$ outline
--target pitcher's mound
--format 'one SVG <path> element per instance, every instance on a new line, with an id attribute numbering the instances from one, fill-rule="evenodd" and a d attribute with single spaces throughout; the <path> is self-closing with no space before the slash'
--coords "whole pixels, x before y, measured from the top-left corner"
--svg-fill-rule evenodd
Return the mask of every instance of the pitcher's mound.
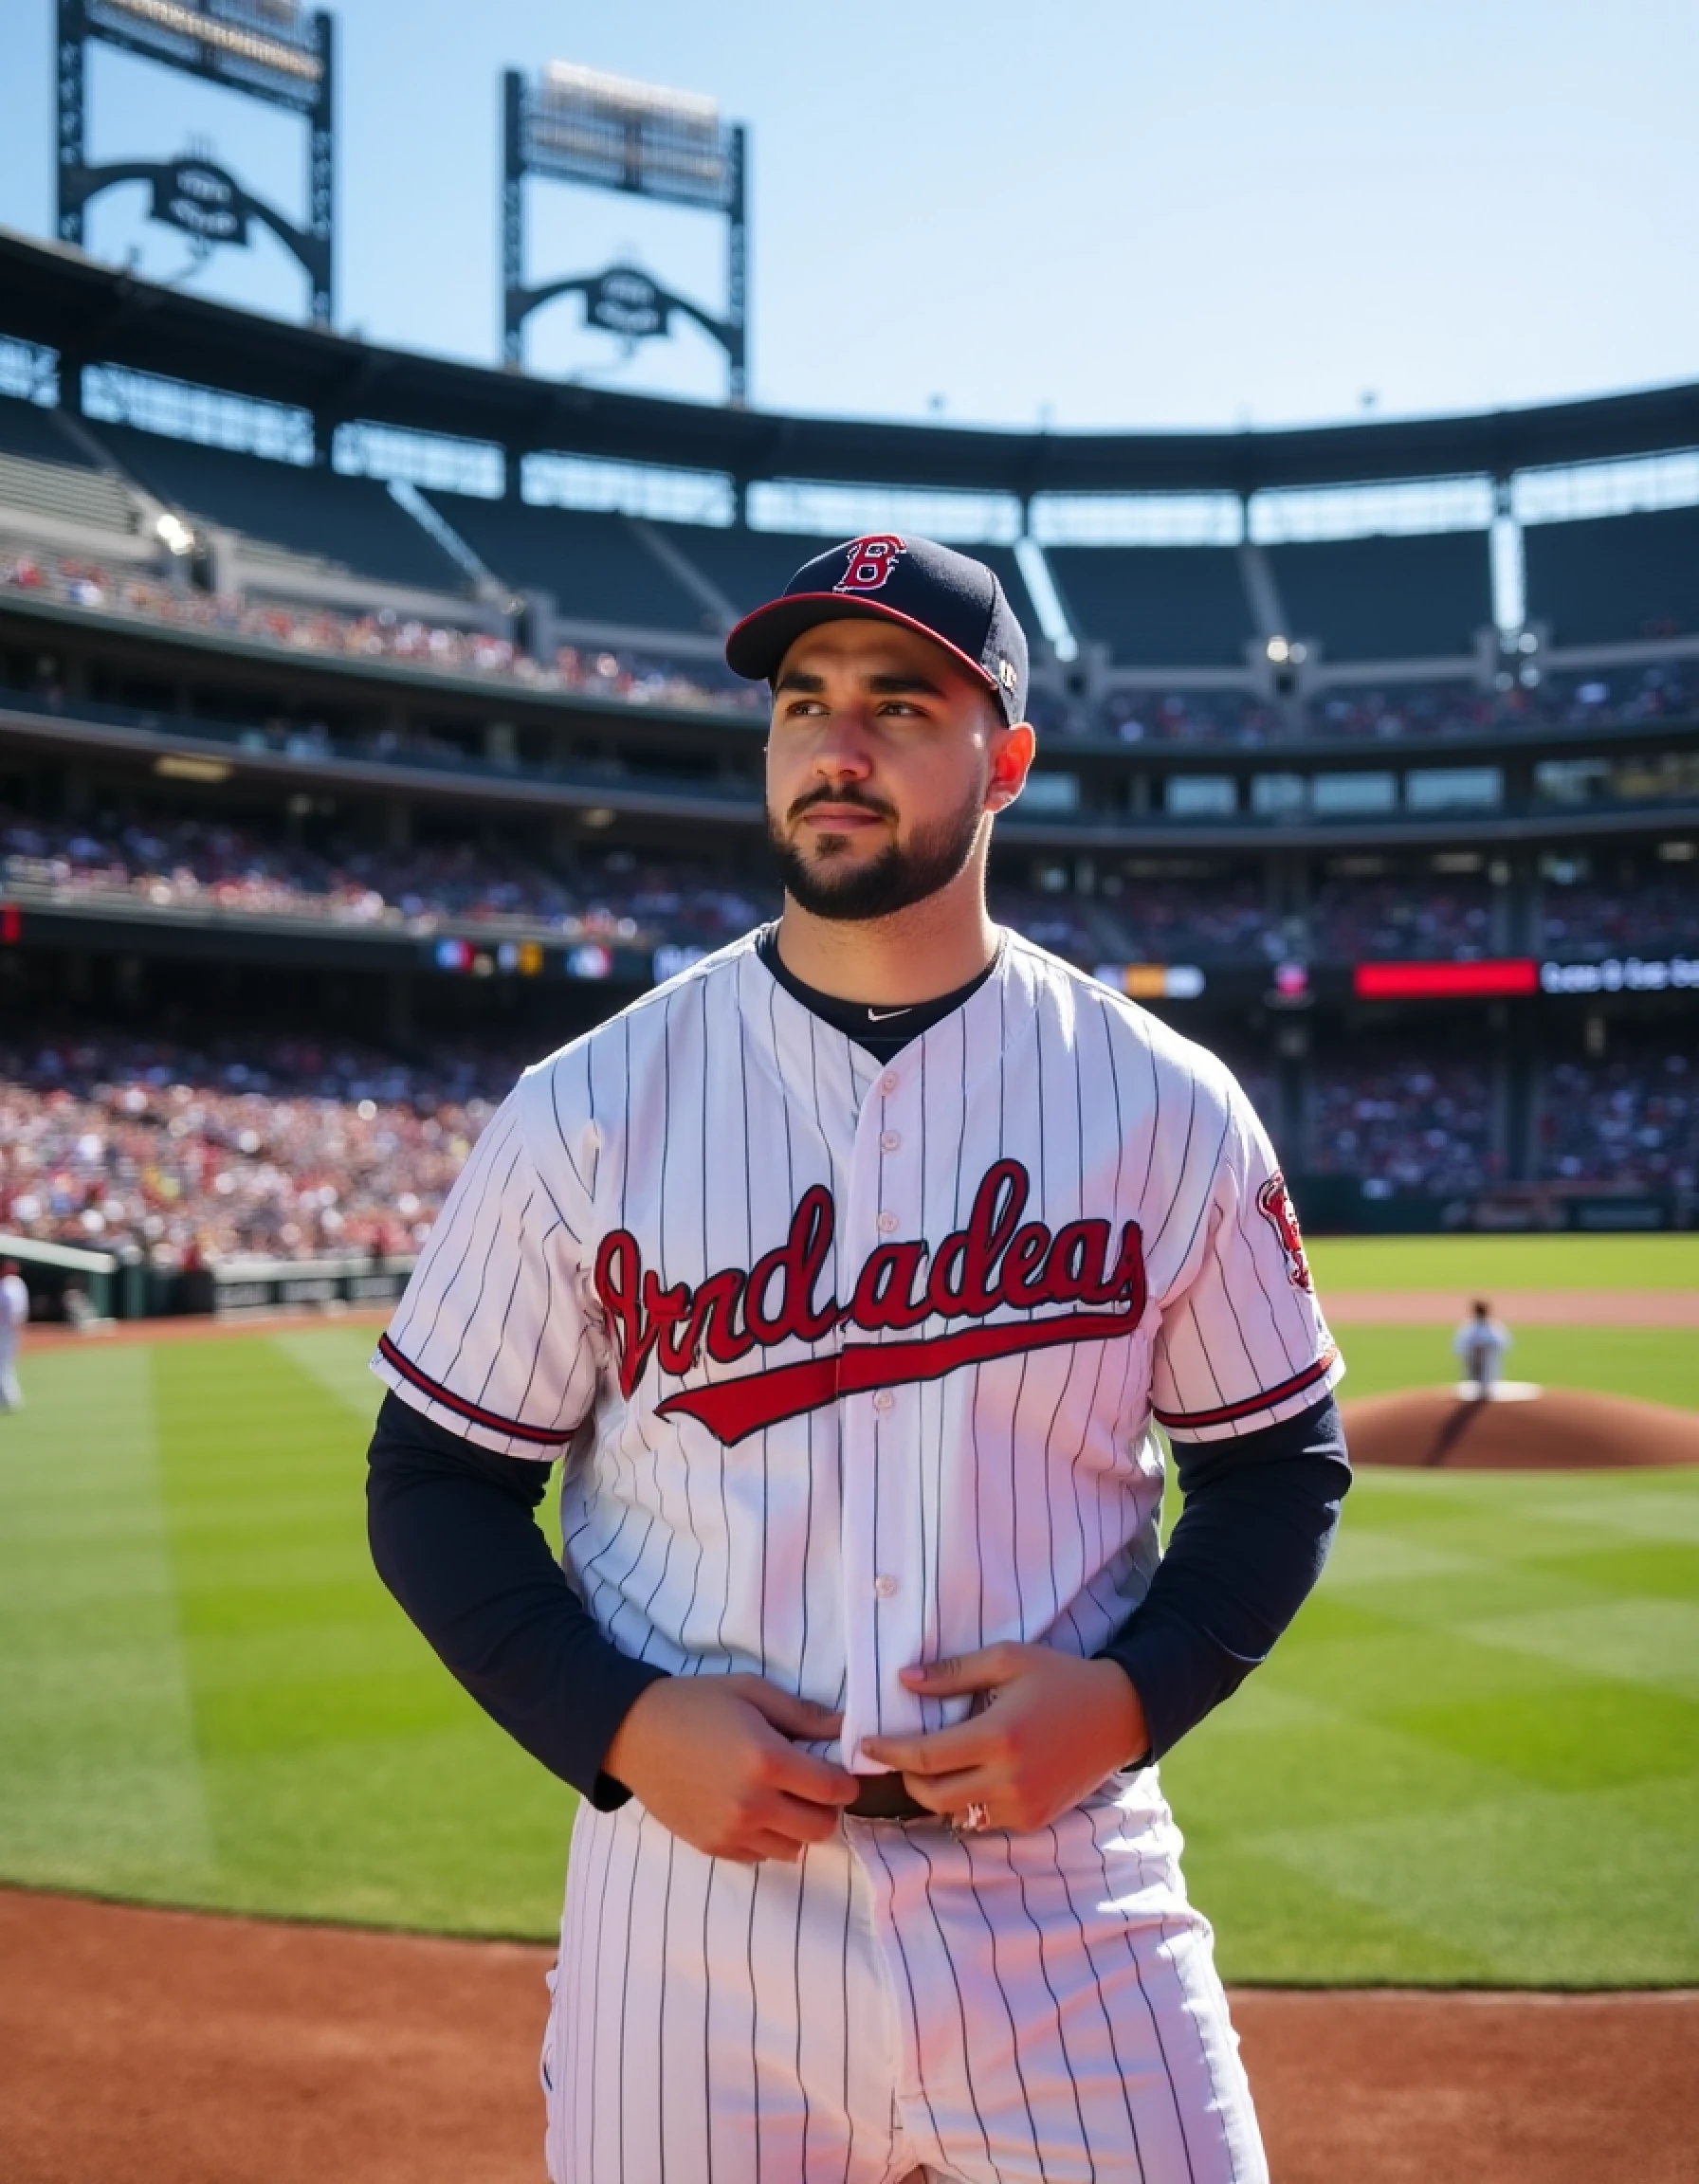
<path id="1" fill-rule="evenodd" d="M 1699 1463 L 1699 1414 L 1634 1399 L 1550 1388 L 1530 1399 L 1511 1402 L 1461 1400 L 1452 1388 L 1433 1388 L 1348 1402 L 1342 1406 L 1349 1449 L 1354 1463 L 1456 1468 L 1596 1468 Z"/>

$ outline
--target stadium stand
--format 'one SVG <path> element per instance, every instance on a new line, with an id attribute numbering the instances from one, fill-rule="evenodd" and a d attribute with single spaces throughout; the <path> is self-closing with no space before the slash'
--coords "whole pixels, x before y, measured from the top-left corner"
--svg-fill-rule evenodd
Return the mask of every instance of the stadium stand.
<path id="1" fill-rule="evenodd" d="M 1699 1067 L 1690 1040 L 1680 1046 L 1641 1038 L 1626 1052 L 1608 1060 L 1555 1062 L 1544 1075 L 1537 1125 L 1537 1173 L 1544 1179 L 1605 1183 L 1639 1189 L 1676 1188 L 1690 1191 L 1699 1185 Z"/>
<path id="2" fill-rule="evenodd" d="M 1523 533 L 1528 621 L 1547 625 L 1557 645 L 1572 647 L 1643 640 L 1699 631 L 1699 508 L 1680 508 L 1625 516 L 1527 525 Z"/>
<path id="3" fill-rule="evenodd" d="M 214 820 L 178 819 L 109 811 L 86 820 L 54 823 L 0 808 L 0 880 L 21 901 L 37 891 L 64 903 L 125 901 L 138 914 L 160 909 L 313 919 L 343 925 L 429 930 L 442 920 L 571 938 L 612 938 L 651 946 L 663 940 L 717 943 L 776 913 L 776 888 L 734 885 L 701 866 L 619 862 L 554 872 L 511 846 L 490 851 L 468 843 L 398 850 L 376 849 L 338 835 L 314 847 Z"/>
<path id="4" fill-rule="evenodd" d="M 90 468 L 88 458 L 63 431 L 57 410 L 12 396 L 0 395 L 0 454 L 75 468 Z"/>
<path id="5" fill-rule="evenodd" d="M 1493 949 L 1493 890 L 1484 875 L 1459 875 L 1424 879 L 1409 872 L 1379 878 L 1327 876 L 1319 883 L 1306 918 L 1311 950 L 1321 958 L 1348 961 L 1398 958 L 1462 959 L 1489 955 Z"/>
<path id="6" fill-rule="evenodd" d="M 1170 691 L 1123 688 L 1106 695 L 1097 711 L 1099 731 L 1131 745 L 1147 741 L 1184 742 L 1265 742 L 1282 733 L 1283 720 L 1271 706 L 1248 694 L 1230 691 Z"/>
<path id="7" fill-rule="evenodd" d="M 652 528 L 701 571 L 740 616 L 778 593 L 801 564 L 838 541 L 822 537 L 754 531 L 741 526 L 730 527 L 657 523 Z"/>
<path id="8" fill-rule="evenodd" d="M 1566 725 L 1634 723 L 1690 717 L 1699 692 L 1699 676 L 1692 661 L 1637 662 L 1544 676 L 1525 710 L 1544 721 Z"/>
<path id="9" fill-rule="evenodd" d="M 1246 871 L 1149 880 L 1111 876 L 1105 887 L 1112 888 L 1107 906 L 1119 925 L 1123 952 L 1128 960 L 1168 963 L 1273 960 L 1288 951 L 1283 924 L 1268 910 L 1261 875 Z"/>
<path id="10" fill-rule="evenodd" d="M 1104 644 L 1117 666 L 1244 666 L 1245 646 L 1256 633 L 1234 550 L 1219 548 L 1051 547 L 1046 556 L 1070 623 L 1083 640 Z"/>
<path id="11" fill-rule="evenodd" d="M 1507 708 L 1504 701 L 1466 682 L 1437 682 L 1329 690 L 1317 699 L 1310 709 L 1314 733 L 1343 737 L 1401 738 L 1483 733 L 1504 723 Z"/>
<path id="12" fill-rule="evenodd" d="M 339 565 L 363 577 L 451 594 L 463 588 L 464 573 L 375 480 L 343 476 L 322 465 L 304 466 L 233 452 L 119 425 L 101 424 L 98 435 L 125 471 L 159 500 L 194 519 L 230 529 L 257 546 L 282 547 L 316 565 Z M 264 555 L 250 552 L 244 555 L 248 582 L 264 582 Z"/>
<path id="13" fill-rule="evenodd" d="M 372 1050 L 306 1039 L 207 1043 L 201 1048 L 82 1030 L 0 1044 L 0 1229 L 35 1239 L 138 1255 L 159 1269 L 176 1269 L 247 1254 L 308 1260 L 327 1251 L 405 1252 L 420 1243 L 484 1121 L 530 1056 L 441 1055 L 410 1065 Z"/>
<path id="14" fill-rule="evenodd" d="M 1327 660 L 1345 662 L 1409 660 L 1469 655 L 1478 631 L 1493 623 L 1487 533 L 1455 532 L 1287 544 L 1266 549 L 1293 636 L 1320 643 Z"/>
<path id="15" fill-rule="evenodd" d="M 125 537 L 137 530 L 137 500 L 114 473 L 96 467 L 85 451 L 63 429 L 57 412 L 13 398 L 0 397 L 0 530 L 19 538 L 40 534 L 32 519 L 46 517 L 49 536 L 59 523 Z"/>
<path id="16" fill-rule="evenodd" d="M 534 505 L 513 500 L 492 500 L 435 490 L 425 496 L 494 574 L 516 591 L 537 590 L 549 593 L 560 617 L 573 621 L 671 632 L 712 629 L 716 620 L 647 546 L 635 525 L 625 517 Z"/>
<path id="17" fill-rule="evenodd" d="M 1572 957 L 1604 957 L 1652 950 L 1699 951 L 1699 861 L 1669 860 L 1655 863 L 1625 853 L 1555 859 L 1543 883 L 1539 922 L 1541 947 Z"/>
<path id="18" fill-rule="evenodd" d="M 1497 1177 L 1501 1164 L 1491 1146 L 1491 1085 L 1489 1065 L 1478 1060 L 1435 1060 L 1418 1048 L 1387 1046 L 1371 1054 L 1325 1056 L 1317 1063 L 1308 1116 L 1308 1165 L 1314 1174 L 1359 1174 L 1372 1195 L 1469 1192 L 1485 1188 Z"/>

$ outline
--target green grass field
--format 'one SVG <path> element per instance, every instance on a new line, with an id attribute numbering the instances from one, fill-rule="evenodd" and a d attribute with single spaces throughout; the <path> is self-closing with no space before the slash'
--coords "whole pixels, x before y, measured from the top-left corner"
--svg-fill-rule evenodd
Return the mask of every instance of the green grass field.
<path id="1" fill-rule="evenodd" d="M 572 1799 L 489 1725 L 441 1669 L 372 1574 L 363 1538 L 362 1454 L 377 1391 L 364 1371 L 371 1332 L 333 1325 L 205 1342 L 61 1349 L 26 1355 L 27 1409 L 0 1424 L 0 1878 L 151 1900 L 448 1931 L 547 1937 L 556 1920 Z M 1329 1574 L 1266 1671 L 1164 1764 L 1196 1897 L 1216 1920 L 1224 1971 L 1239 1980 L 1598 1986 L 1694 1982 L 1699 1964 L 1699 1472 L 1361 1475 Z M 1690 1334 L 1530 1329 L 1516 1366 L 1554 1383 L 1618 1389 L 1699 1408 L 1698 1344 Z M 1534 1285 L 1533 1268 L 1437 1270 L 1455 1242 L 1320 1246 L 1322 1286 Z M 1345 1329 L 1355 1393 L 1444 1377 L 1443 1329 Z M 1632 1241 L 1618 1283 L 1699 1282 L 1689 1239 Z M 1547 1243 L 1538 1264 L 1550 1285 L 1571 1280 Z"/>

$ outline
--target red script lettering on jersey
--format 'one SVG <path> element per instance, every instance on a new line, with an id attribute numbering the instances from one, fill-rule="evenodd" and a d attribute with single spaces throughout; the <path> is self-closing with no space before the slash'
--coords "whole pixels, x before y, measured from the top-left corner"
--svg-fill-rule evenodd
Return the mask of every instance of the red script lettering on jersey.
<path id="1" fill-rule="evenodd" d="M 1023 1164 L 1005 1158 L 992 1165 L 978 1186 L 967 1222 L 932 1251 L 923 1240 L 881 1244 L 865 1260 L 848 1304 L 813 1301 L 835 1238 L 836 1209 L 830 1192 L 815 1185 L 798 1202 L 785 1242 L 746 1270 L 726 1267 L 696 1285 L 668 1285 L 642 1262 L 640 1245 L 628 1229 L 611 1231 L 597 1250 L 593 1278 L 616 1355 L 621 1392 L 631 1398 L 652 1356 L 667 1374 L 687 1375 L 705 1355 L 722 1365 L 793 1338 L 817 1343 L 842 1326 L 875 1335 L 908 1331 L 934 1316 L 980 1322 L 937 1337 L 900 1342 L 846 1340 L 830 1354 L 680 1392 L 657 1404 L 657 1416 L 680 1411 L 699 1419 L 725 1445 L 847 1394 L 936 1377 L 966 1364 L 1063 1343 L 1108 1339 L 1136 1326 L 1145 1308 L 1147 1288 L 1140 1225 L 1126 1222 L 1111 1263 L 1112 1228 L 1105 1219 L 1080 1219 L 1054 1230 L 1043 1221 L 1022 1222 L 1032 1187 Z M 1047 1305 L 1076 1307 L 1045 1318 L 990 1321 L 1000 1308 L 1031 1312 Z"/>

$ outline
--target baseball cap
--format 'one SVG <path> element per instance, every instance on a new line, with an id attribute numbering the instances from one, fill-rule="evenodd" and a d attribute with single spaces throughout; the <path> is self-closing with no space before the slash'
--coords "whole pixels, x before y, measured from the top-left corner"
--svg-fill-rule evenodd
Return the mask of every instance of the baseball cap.
<path id="1" fill-rule="evenodd" d="M 1029 664 L 1027 639 L 995 572 L 984 563 L 926 538 L 886 532 L 845 541 L 813 557 L 795 572 L 781 595 L 739 621 L 726 639 L 725 657 L 733 671 L 750 680 L 773 680 L 789 646 L 808 628 L 827 620 L 862 617 L 886 620 L 928 637 L 959 659 L 996 694 L 1008 723 L 1021 722 L 1026 715 Z"/>

